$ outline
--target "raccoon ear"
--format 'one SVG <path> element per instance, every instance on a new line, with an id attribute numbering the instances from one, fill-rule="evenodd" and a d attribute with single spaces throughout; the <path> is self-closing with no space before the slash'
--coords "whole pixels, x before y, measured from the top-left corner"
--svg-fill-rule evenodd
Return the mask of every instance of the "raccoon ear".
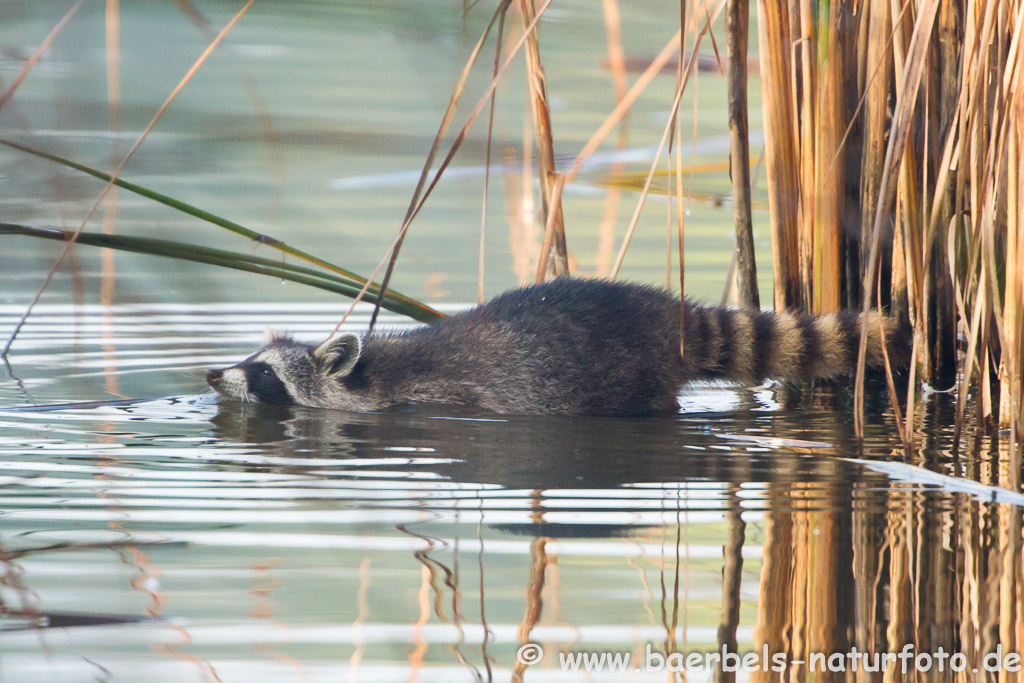
<path id="1" fill-rule="evenodd" d="M 286 340 L 290 338 L 286 332 L 270 328 L 266 328 L 265 333 L 265 344 L 270 344 L 274 342 Z"/>
<path id="2" fill-rule="evenodd" d="M 346 376 L 351 372 L 358 360 L 361 352 L 361 343 L 359 337 L 353 334 L 343 334 L 332 338 L 317 347 L 313 352 L 314 358 L 325 367 L 328 375 Z"/>

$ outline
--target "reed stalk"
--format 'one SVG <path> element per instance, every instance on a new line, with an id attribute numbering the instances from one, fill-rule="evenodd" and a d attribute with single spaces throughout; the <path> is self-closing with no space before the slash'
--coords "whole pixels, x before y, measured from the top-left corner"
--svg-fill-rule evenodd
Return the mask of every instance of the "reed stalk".
<path id="1" fill-rule="evenodd" d="M 55 39 L 63 30 L 85 2 L 85 0 L 78 0 L 55 25 L 29 58 L 25 62 L 22 67 L 8 86 L 0 95 L 0 110 L 4 107 L 34 67 L 38 61 L 47 51 Z"/>
<path id="2" fill-rule="evenodd" d="M 728 54 L 728 92 L 729 124 L 731 141 L 730 170 L 732 179 L 734 216 L 736 235 L 736 273 L 740 305 L 746 308 L 760 309 L 754 248 L 751 208 L 750 156 L 747 93 L 747 52 L 749 17 L 749 3 L 745 0 L 729 0 L 726 12 L 726 23 Z"/>
<path id="3" fill-rule="evenodd" d="M 608 63 L 616 96 L 616 102 L 621 104 L 627 94 L 626 64 L 621 39 L 621 30 L 618 0 L 602 0 L 602 4 L 607 40 Z M 620 188 L 612 186 L 607 192 L 600 226 L 598 232 L 599 241 L 595 258 L 596 276 L 603 277 L 609 273 L 614 245 L 614 228 L 617 217 L 619 203 L 622 192 Z M 619 122 L 616 150 L 625 150 L 628 144 L 629 132 L 627 115 Z M 625 170 L 625 163 L 618 161 L 611 166 L 611 177 L 617 180 Z"/>
<path id="4" fill-rule="evenodd" d="M 685 353 L 685 340 L 686 336 L 685 321 L 685 295 L 686 291 L 685 282 L 685 217 L 686 213 L 684 201 L 683 184 L 683 165 L 681 145 L 677 143 L 674 157 L 675 197 L 678 261 L 678 276 L 680 296 L 679 337 L 679 351 L 681 358 Z M 685 54 L 686 42 L 686 30 L 688 17 L 686 0 L 680 0 L 680 18 L 679 47 L 680 55 Z M 677 114 L 675 118 L 675 136 L 678 141 L 682 139 L 682 123 Z M 677 88 L 679 88 L 684 76 L 682 60 L 679 60 L 677 72 Z"/>
<path id="5" fill-rule="evenodd" d="M 542 253 L 542 259 L 548 262 L 551 275 L 555 277 L 567 275 L 569 271 L 560 190 L 556 195 L 556 172 L 550 114 L 547 97 L 545 76 L 540 58 L 538 30 L 527 32 L 525 51 L 527 71 L 527 84 L 536 138 L 537 161 L 542 201 L 542 214 L 545 224 L 551 226 L 550 256 Z M 534 0 L 520 0 L 519 5 L 525 30 L 535 21 Z"/>
<path id="6" fill-rule="evenodd" d="M 428 184 L 431 169 L 453 118 L 470 73 L 492 28 L 505 13 L 512 0 L 501 0 L 484 32 L 476 44 L 463 68 L 433 141 L 407 209 L 405 217 L 396 237 L 370 279 L 375 279 L 377 273 L 387 264 L 381 283 L 381 291 L 386 292 L 408 229 L 453 158 L 472 125 L 494 93 L 512 58 L 526 39 L 525 34 L 512 50 L 512 54 L 495 71 L 490 85 L 471 113 L 463 127 L 452 143 L 449 151 Z M 536 18 L 525 31 L 527 35 L 536 25 L 540 15 L 551 1 L 547 0 Z M 355 299 L 350 308 L 338 325 L 350 314 L 365 292 L 361 292 Z M 369 330 L 373 331 L 379 312 L 379 305 L 371 316 Z"/>
<path id="7" fill-rule="evenodd" d="M 716 5 L 714 13 L 708 15 L 702 30 L 697 35 L 694 49 L 681 74 L 677 79 L 675 95 L 670 111 L 670 115 L 665 127 L 632 217 L 610 273 L 612 279 L 617 277 L 632 237 L 636 228 L 656 171 L 659 160 L 672 132 L 683 93 L 697 62 L 697 50 L 704 36 L 709 34 L 711 25 L 718 17 L 725 5 L 725 0 Z M 606 121 L 577 158 L 572 169 L 566 175 L 566 182 L 570 181 L 574 171 L 581 163 L 584 153 L 609 123 Z M 673 40 L 681 40 L 682 28 Z M 667 48 L 661 54 L 666 54 Z"/>
<path id="8" fill-rule="evenodd" d="M 550 262 L 549 258 L 557 261 L 559 257 L 557 251 L 558 215 L 557 211 L 548 211 L 547 220 L 539 257 L 537 272 L 535 282 L 542 283 L 549 271 Z M 556 173 L 554 179 L 551 190 L 551 195 L 546 202 L 548 206 L 559 206 L 564 185 L 564 175 Z M 555 277 L 559 276 L 559 266 L 550 269 L 555 271 Z"/>
<path id="9" fill-rule="evenodd" d="M 800 208 L 797 166 L 797 148 L 792 132 L 796 115 L 793 103 L 789 96 L 793 57 L 790 48 L 791 42 L 788 10 L 782 3 L 766 0 L 758 0 L 759 53 L 760 63 L 767 185 L 769 194 L 769 213 L 773 258 L 774 302 L 776 310 L 802 309 L 807 303 L 800 287 L 798 264 L 797 231 L 793 228 L 798 224 Z"/>
<path id="10" fill-rule="evenodd" d="M 497 95 L 496 90 L 491 96 L 488 117 L 485 163 L 485 170 L 481 214 L 481 226 L 478 259 L 478 285 L 477 298 L 479 303 L 484 302 L 484 279 L 485 275 L 487 220 L 491 157 L 492 151 L 494 115 Z M 507 11 L 501 11 L 496 32 L 492 79 L 496 77 L 501 63 L 502 45 Z"/>

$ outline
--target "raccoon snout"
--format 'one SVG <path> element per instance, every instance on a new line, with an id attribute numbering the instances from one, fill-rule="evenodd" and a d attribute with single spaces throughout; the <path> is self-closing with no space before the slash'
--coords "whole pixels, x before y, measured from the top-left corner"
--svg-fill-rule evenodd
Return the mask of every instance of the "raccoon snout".
<path id="1" fill-rule="evenodd" d="M 221 379 L 223 374 L 223 370 L 215 369 L 209 369 L 206 373 L 206 381 L 211 387 L 216 388 L 219 383 Z"/>

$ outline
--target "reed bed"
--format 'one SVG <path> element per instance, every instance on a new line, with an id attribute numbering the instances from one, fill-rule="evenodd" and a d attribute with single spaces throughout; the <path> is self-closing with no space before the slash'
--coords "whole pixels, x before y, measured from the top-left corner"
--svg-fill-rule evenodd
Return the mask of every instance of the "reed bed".
<path id="1" fill-rule="evenodd" d="M 813 8 L 809 3 L 758 3 L 771 229 L 775 256 L 775 306 L 830 311 L 845 306 L 885 306 L 897 315 L 908 315 L 915 328 L 915 364 L 910 380 L 943 387 L 959 381 L 961 425 L 968 394 L 980 397 L 979 422 L 1011 429 L 1011 440 L 1019 441 L 1024 422 L 1021 398 L 1021 293 L 1024 288 L 1021 265 L 1020 189 L 1022 114 L 1020 41 L 1024 7 L 1020 2 L 927 2 L 840 2 Z M 908 393 L 908 427 L 914 425 L 915 393 Z"/>
<path id="2" fill-rule="evenodd" d="M 889 375 L 893 406 L 907 445 L 912 447 L 920 414 L 921 387 L 959 390 L 958 429 L 966 425 L 968 396 L 980 402 L 971 424 L 987 429 L 1006 429 L 1017 453 L 1024 424 L 1024 246 L 1021 137 L 1024 133 L 1021 44 L 1024 4 L 1018 0 L 906 0 L 846 0 L 830 3 L 760 1 L 755 6 L 763 122 L 775 309 L 822 313 L 848 308 L 881 308 L 910 320 L 915 330 L 915 352 L 905 405 L 899 405 L 897 379 Z M 694 48 L 682 59 L 668 125 L 648 174 L 618 175 L 607 183 L 616 188 L 640 186 L 640 198 L 609 275 L 616 276 L 648 194 L 659 191 L 653 180 L 665 176 L 664 194 L 693 198 L 679 180 L 685 170 L 678 157 L 667 171 L 656 171 L 664 147 L 675 143 L 674 118 L 704 39 L 709 38 L 720 63 L 714 31 L 726 33 L 730 125 L 733 147 L 730 161 L 737 241 L 736 278 L 739 304 L 757 307 L 756 268 L 751 239 L 751 160 L 747 120 L 747 39 L 752 27 L 746 2 L 680 2 L 680 29 L 628 91 L 620 73 L 614 75 L 618 103 L 566 171 L 564 183 L 573 183 L 584 162 L 626 118 L 631 104 L 689 39 Z M 537 202 L 555 254 L 564 235 L 562 215 L 550 216 L 555 174 L 550 155 L 552 130 L 539 55 L 544 33 L 531 33 L 525 52 L 539 179 Z M 856 397 L 858 434 L 863 426 L 863 367 L 859 368 Z M 527 21 L 537 16 L 526 1 L 513 5 Z M 609 51 L 609 65 L 621 64 L 620 47 Z M 724 11 L 724 28 L 715 22 Z M 683 211 L 677 217 L 681 236 Z"/>

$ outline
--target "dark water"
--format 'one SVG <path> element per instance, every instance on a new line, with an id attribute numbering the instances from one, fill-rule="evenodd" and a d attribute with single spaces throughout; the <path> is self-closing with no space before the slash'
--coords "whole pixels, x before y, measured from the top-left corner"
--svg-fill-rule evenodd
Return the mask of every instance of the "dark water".
<path id="1" fill-rule="evenodd" d="M 785 653 L 794 661 L 812 652 L 899 651 L 906 642 L 923 651 L 964 652 L 972 664 L 998 643 L 1012 642 L 1019 619 L 1020 496 L 932 477 L 949 473 L 1006 486 L 1007 452 L 970 440 L 955 458 L 951 450 L 951 405 L 933 395 L 922 412 L 923 449 L 904 459 L 882 383 L 873 383 L 865 442 L 855 443 L 848 389 L 693 387 L 682 394 L 678 416 L 646 419 L 498 416 L 419 406 L 373 415 L 210 402 L 194 395 L 91 407 L 0 412 L 0 565 L 2 569 L 1 680 L 263 681 L 584 679 L 559 665 L 559 651 L 629 652 L 644 667 L 646 651 L 714 651 L 735 638 L 731 651 Z M 241 355 L 263 317 L 283 317 L 297 330 L 325 325 L 338 311 L 273 309 L 186 313 L 155 305 L 73 315 L 45 307 L 25 330 L 26 350 L 10 357 L 16 376 L 0 384 L 6 406 L 144 393 L 143 386 L 200 390 L 199 369 Z M 545 648 L 540 663 L 516 667 L 516 651 L 529 640 Z M 173 340 L 200 328 L 203 341 L 184 346 Z M 778 673 L 739 672 L 739 679 L 778 680 Z M 631 673 L 638 680 L 666 680 L 667 672 Z M 604 671 L 593 678 L 621 681 L 623 675 Z M 793 664 L 792 681 L 808 672 Z M 179 354 L 161 353 L 160 339 Z M 10 330 L 11 310 L 0 328 Z"/>

